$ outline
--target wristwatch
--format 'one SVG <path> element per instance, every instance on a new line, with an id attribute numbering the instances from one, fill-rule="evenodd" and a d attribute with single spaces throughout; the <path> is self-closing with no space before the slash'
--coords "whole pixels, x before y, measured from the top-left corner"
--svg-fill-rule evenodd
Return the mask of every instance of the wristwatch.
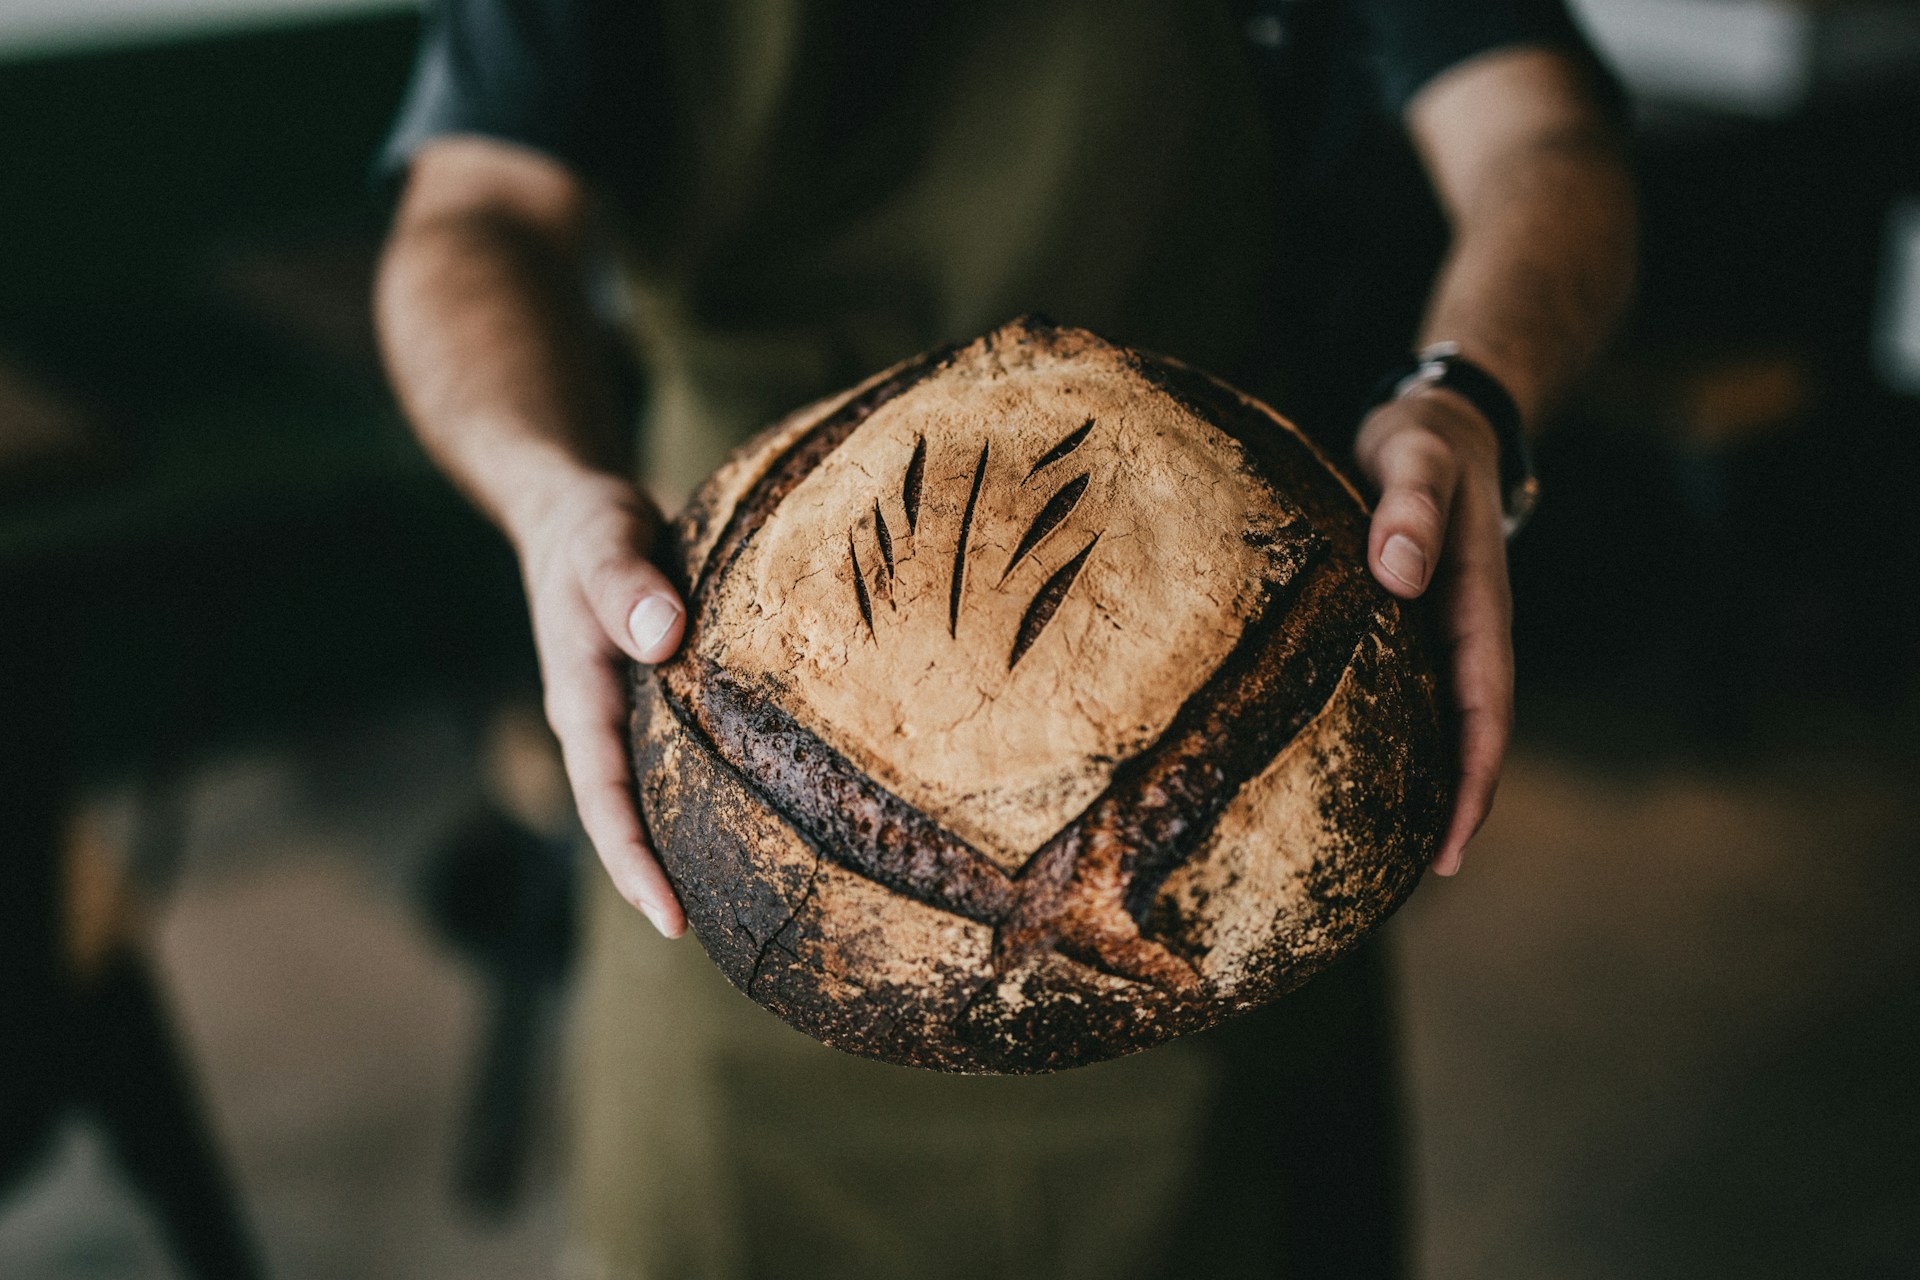
<path id="1" fill-rule="evenodd" d="M 1363 410 L 1363 416 L 1380 405 L 1428 387 L 1443 387 L 1471 404 L 1492 427 L 1499 447 L 1499 469 L 1504 533 L 1509 540 L 1525 524 L 1537 506 L 1541 488 L 1521 422 L 1520 413 L 1511 395 L 1490 373 L 1461 354 L 1458 343 L 1442 342 L 1426 347 L 1387 373 L 1375 388 Z"/>

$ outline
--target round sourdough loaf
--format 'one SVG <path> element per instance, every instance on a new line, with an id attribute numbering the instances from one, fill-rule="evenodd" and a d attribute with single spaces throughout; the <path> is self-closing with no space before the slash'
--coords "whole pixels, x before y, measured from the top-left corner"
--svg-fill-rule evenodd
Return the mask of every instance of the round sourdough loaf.
<path id="1" fill-rule="evenodd" d="M 678 656 L 635 677 L 633 744 L 645 821 L 699 939 L 736 987 L 810 1036 L 852 1053 L 953 1072 L 1053 1071 L 1135 1051 L 1273 999 L 1350 949 L 1411 892 L 1449 817 L 1451 779 L 1431 672 L 1409 614 L 1368 575 L 1363 502 L 1290 423 L 1205 374 L 1030 317 L 965 346 L 927 354 L 789 418 L 747 444 L 706 484 L 677 525 L 671 566 L 684 576 L 691 622 Z"/>

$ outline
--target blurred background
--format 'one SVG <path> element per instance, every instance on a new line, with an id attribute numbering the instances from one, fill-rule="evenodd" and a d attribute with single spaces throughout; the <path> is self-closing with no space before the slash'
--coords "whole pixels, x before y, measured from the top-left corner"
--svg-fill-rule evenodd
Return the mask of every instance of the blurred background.
<path id="1" fill-rule="evenodd" d="M 531 651 L 510 555 L 419 456 L 382 386 L 367 318 L 367 285 L 386 209 L 367 172 L 410 67 L 418 13 L 397 0 L 6 0 L 0 7 L 0 859 L 0 1277 L 173 1277 L 181 1256 L 293 1278 L 567 1275 L 563 1039 L 576 852 L 539 744 Z M 1393 924 L 1424 1275 L 1430 1278 L 1920 1276 L 1920 930 L 1920 500 L 1920 4 L 1859 0 L 1581 0 L 1578 12 L 1633 91 L 1646 229 L 1641 301 L 1625 335 L 1539 445 L 1547 499 L 1515 551 L 1520 731 L 1496 813 L 1456 882 L 1429 883 Z"/>

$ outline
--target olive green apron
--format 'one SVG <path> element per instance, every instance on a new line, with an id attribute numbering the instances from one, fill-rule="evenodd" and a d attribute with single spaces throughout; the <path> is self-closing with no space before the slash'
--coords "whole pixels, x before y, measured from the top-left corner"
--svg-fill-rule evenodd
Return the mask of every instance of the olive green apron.
<path id="1" fill-rule="evenodd" d="M 1267 248 L 1265 147 L 1258 107 L 1226 5 L 1182 0 L 987 0 L 942 4 L 863 0 L 688 0 L 665 6 L 666 76 L 675 102 L 652 149 L 658 177 L 632 214 L 629 259 L 634 315 L 650 389 L 645 462 L 650 479 L 676 498 L 692 490 L 740 439 L 784 413 L 942 341 L 971 338 L 1028 311 L 1217 369 L 1231 369 L 1245 349 Z"/>
<path id="2" fill-rule="evenodd" d="M 610 888 L 600 887 L 591 907 L 592 954 L 580 1011 L 586 1020 L 575 1147 L 581 1210 L 596 1277 L 648 1277 L 1020 1278 L 1070 1280 L 1134 1276 L 1156 1256 L 1191 1176 L 1212 1075 L 1207 1057 L 1182 1044 L 1048 1078 L 955 1077 L 864 1061 L 821 1047 L 731 989 L 690 939 L 671 944 L 652 935 Z"/>
<path id="3" fill-rule="evenodd" d="M 671 501 L 685 496 L 741 439 L 789 410 L 941 341 L 971 337 L 1027 310 L 1216 368 L 1232 368 L 1243 348 L 1262 258 L 1262 137 L 1226 7 L 1167 0 L 1054 0 L 938 6 L 810 3 L 806 0 L 691 0 L 665 9 L 670 111 L 656 191 L 629 226 L 633 309 L 649 386 L 645 442 L 649 480 Z M 691 939 L 667 944 L 601 883 L 589 908 L 587 973 L 580 1003 L 578 1186 L 591 1274 L 609 1277 L 1105 1277 L 1151 1274 L 1196 1175 L 1197 1150 L 1222 1069 L 1202 1042 L 1180 1042 L 1129 1059 L 1040 1079 L 962 1079 L 861 1061 L 818 1046 L 731 990 Z"/>

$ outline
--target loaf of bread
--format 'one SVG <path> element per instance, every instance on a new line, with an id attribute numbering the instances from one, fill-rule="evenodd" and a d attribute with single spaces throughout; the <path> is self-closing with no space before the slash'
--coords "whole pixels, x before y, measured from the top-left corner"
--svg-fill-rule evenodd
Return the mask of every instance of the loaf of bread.
<path id="1" fill-rule="evenodd" d="M 1071 1067 L 1142 1049 L 1278 997 L 1354 946 L 1410 893 L 1448 820 L 1452 783 L 1432 674 L 1411 615 L 1367 573 L 1363 501 L 1299 432 L 1264 406 L 1194 369 L 1027 318 L 965 346 L 927 354 L 785 420 L 746 445 L 703 488 L 678 523 L 670 568 L 684 575 L 690 622 L 680 653 L 635 677 L 633 744 L 644 818 L 700 942 L 738 989 L 826 1045 L 898 1063 L 961 1072 L 1024 1073 Z"/>

